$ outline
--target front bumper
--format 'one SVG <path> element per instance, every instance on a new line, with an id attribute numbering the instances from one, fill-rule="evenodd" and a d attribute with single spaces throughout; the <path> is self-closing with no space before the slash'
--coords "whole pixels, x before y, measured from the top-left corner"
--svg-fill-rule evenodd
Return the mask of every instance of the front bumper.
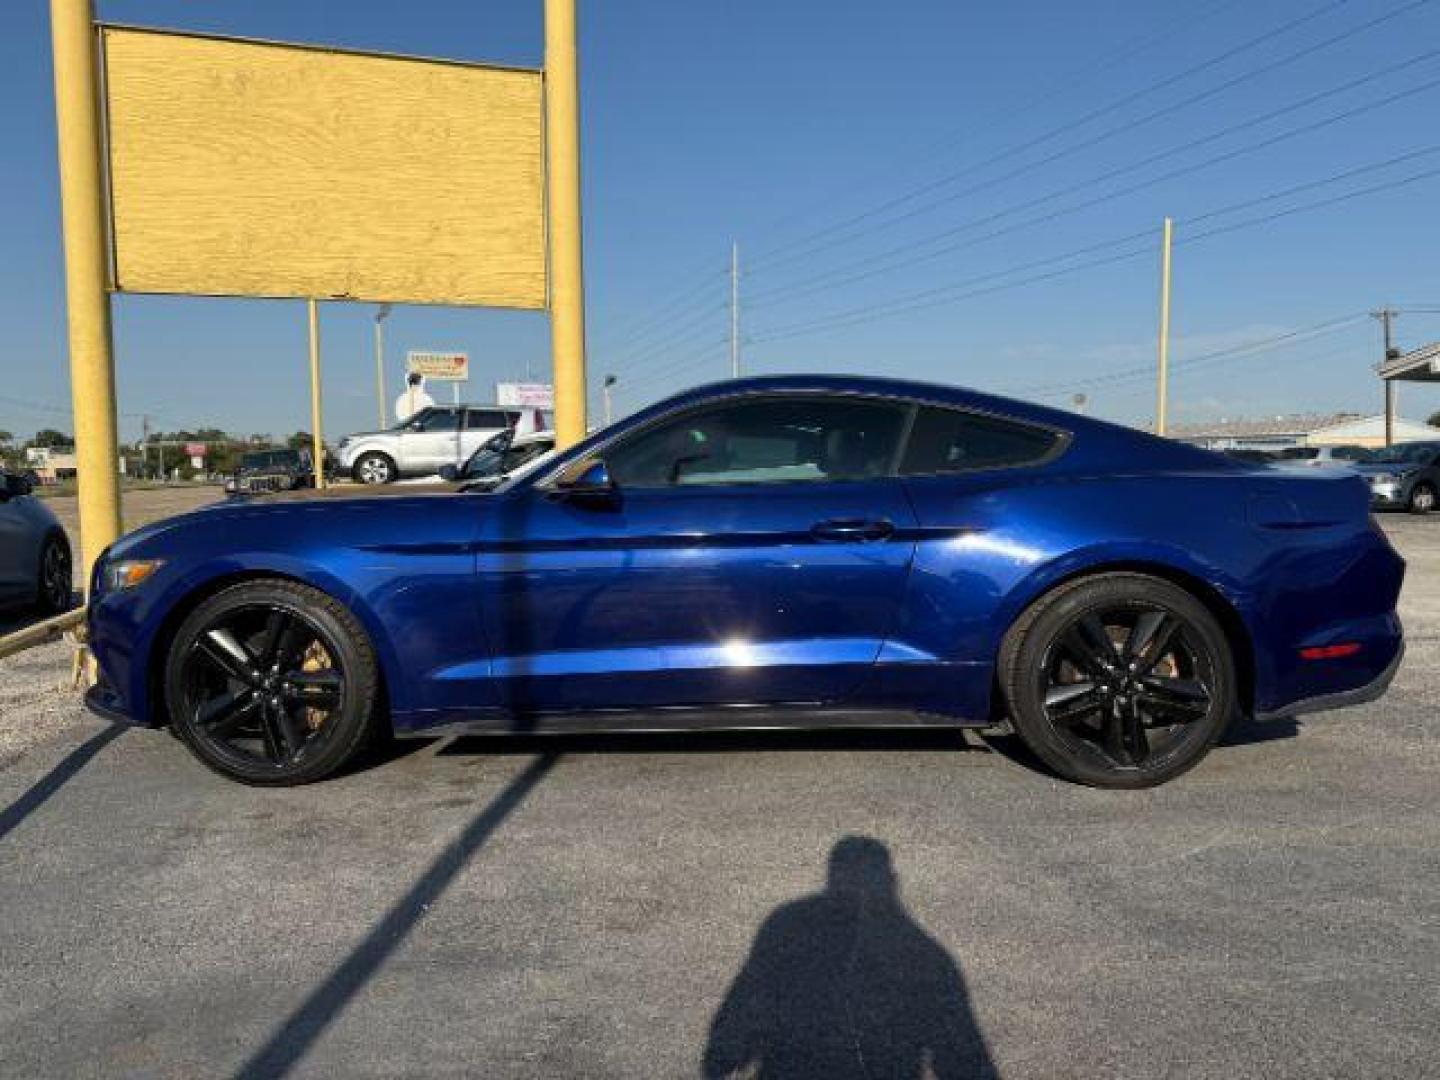
<path id="1" fill-rule="evenodd" d="M 128 726 L 141 726 L 125 711 L 119 697 L 111 687 L 102 680 L 87 690 L 84 696 L 85 707 L 93 714 L 111 723 Z"/>

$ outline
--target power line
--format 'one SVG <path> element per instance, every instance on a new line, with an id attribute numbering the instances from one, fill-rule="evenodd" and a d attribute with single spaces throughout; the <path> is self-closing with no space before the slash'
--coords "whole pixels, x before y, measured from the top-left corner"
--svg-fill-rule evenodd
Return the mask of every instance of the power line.
<path id="1" fill-rule="evenodd" d="M 1251 80 L 1305 58 L 1418 8 L 1430 0 L 1412 0 L 1401 7 L 1254 69 L 1243 72 L 1215 86 L 1111 128 L 991 179 L 949 194 L 924 205 L 823 244 L 813 245 L 782 259 L 774 259 L 776 253 L 794 246 L 790 244 L 772 250 L 768 263 L 763 257 L 752 274 L 805 258 L 930 211 L 955 200 L 1002 184 L 1025 174 L 1211 98 Z M 1057 127 L 1045 135 L 927 185 L 922 194 L 948 184 L 1066 132 L 1147 93 L 1142 92 L 1088 115 L 1077 123 Z M 1153 89 L 1158 89 L 1310 21 L 1349 1 L 1340 0 L 1264 35 L 1203 64 L 1162 81 Z M 885 211 L 878 208 L 852 219 L 855 224 Z M 817 232 L 812 239 L 838 232 L 849 223 Z M 914 192 L 900 199 L 892 200 L 887 209 L 911 200 L 918 193 Z"/>
<path id="2" fill-rule="evenodd" d="M 895 298 L 882 304 L 863 306 L 823 318 L 776 328 L 773 332 L 758 334 L 750 340 L 762 343 L 833 329 L 838 329 L 1050 279 L 1081 270 L 1136 257 L 1151 249 L 1151 244 L 1133 251 L 1085 262 L 1036 276 L 952 296 L 945 295 L 969 284 L 965 282 L 935 288 Z M 1217 235 L 1263 224 L 1282 218 L 1415 183 L 1440 173 L 1439 168 L 1330 198 L 1276 212 L 1228 226 L 1221 226 L 1198 235 L 1186 237 L 1176 243 L 1193 243 Z M 1203 220 L 1269 201 L 1286 193 L 1272 193 L 1212 211 L 1191 220 Z M 1385 167 L 1390 161 L 1377 166 L 1364 167 L 1301 186 L 1311 188 L 1350 177 L 1365 169 Z M 1122 237 L 1103 243 L 1118 244 L 1127 239 Z M 1077 252 L 1070 252 L 1050 260 L 1058 261 Z M 1002 271 L 990 276 L 1003 276 Z"/>
<path id="3" fill-rule="evenodd" d="M 1197 366 L 1257 354 L 1331 334 L 1365 321 L 1367 312 L 1353 313 L 1287 332 L 1234 345 L 1192 357 L 1176 360 L 1175 371 L 1188 371 Z M 999 393 L 1022 397 L 1048 397 L 1079 390 L 1107 387 L 1134 380 L 1154 378 L 1155 370 L 1153 363 L 1098 374 L 1073 380 L 1006 389 Z"/>
<path id="4" fill-rule="evenodd" d="M 1071 205 L 994 230 L 983 235 L 879 267 L 873 265 L 971 229 L 1076 192 L 1119 175 L 1136 170 L 1302 108 L 1440 56 L 1440 50 L 1433 50 L 1396 65 L 1391 65 L 1350 82 L 1310 96 L 1302 100 L 1058 190 L 956 225 L 919 242 L 898 246 L 797 283 L 762 292 L 753 297 L 750 306 L 762 308 L 787 298 L 806 295 L 888 273 L 1057 219 L 1293 139 L 1440 87 L 1438 78 L 1251 143 Z"/>

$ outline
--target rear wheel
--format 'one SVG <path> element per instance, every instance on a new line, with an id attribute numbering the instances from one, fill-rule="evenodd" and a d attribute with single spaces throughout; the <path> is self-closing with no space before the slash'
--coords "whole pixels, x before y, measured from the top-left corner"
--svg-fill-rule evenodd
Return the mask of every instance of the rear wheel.
<path id="1" fill-rule="evenodd" d="M 286 786 L 314 781 L 337 772 L 355 759 L 370 741 L 376 726 L 378 671 L 373 651 L 354 614 L 326 594 L 293 582 L 259 581 L 234 586 L 201 603 L 179 628 L 169 654 L 166 673 L 167 702 L 174 731 L 206 765 L 232 778 L 255 785 Z"/>
<path id="2" fill-rule="evenodd" d="M 389 483 L 397 478 L 398 472 L 394 462 L 388 455 L 378 452 L 367 452 L 358 459 L 353 468 L 353 475 L 356 481 L 363 484 L 377 485 Z"/>
<path id="3" fill-rule="evenodd" d="M 1415 485 L 1411 492 L 1409 500 L 1409 508 L 1411 512 L 1418 514 L 1428 514 L 1436 508 L 1437 494 L 1435 487 L 1427 482 L 1420 482 Z"/>
<path id="4" fill-rule="evenodd" d="M 1103 574 L 1063 586 L 1037 602 L 1011 629 L 1002 648 L 1000 675 L 1016 729 L 1031 749 L 1061 776 L 1099 787 L 1136 788 L 1161 784 L 1194 766 L 1222 734 L 1236 707 L 1234 666 L 1226 636 L 1207 608 L 1189 593 L 1169 582 L 1136 573 Z"/>

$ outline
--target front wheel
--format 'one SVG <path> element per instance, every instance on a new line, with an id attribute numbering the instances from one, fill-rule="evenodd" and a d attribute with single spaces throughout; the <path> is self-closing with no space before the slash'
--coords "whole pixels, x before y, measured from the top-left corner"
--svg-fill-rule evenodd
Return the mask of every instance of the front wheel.
<path id="1" fill-rule="evenodd" d="M 166 698 L 173 730 L 207 766 L 233 779 L 254 785 L 289 786 L 325 778 L 350 764 L 370 742 L 377 725 L 378 668 L 374 653 L 354 614 L 328 595 L 291 581 L 254 581 L 231 587 L 201 603 L 179 628 L 169 653 L 165 675 Z"/>
<path id="2" fill-rule="evenodd" d="M 1194 767 L 1221 735 L 1237 707 L 1234 663 L 1225 634 L 1204 604 L 1173 583 L 1139 574 L 1112 572 L 1060 587 L 1033 605 L 1007 634 L 1000 657 L 1000 677 L 1016 728 L 1028 746 L 1063 777 L 1098 787 L 1139 788 L 1160 784 Z"/>
<path id="3" fill-rule="evenodd" d="M 41 549 L 38 572 L 37 607 L 42 615 L 55 615 L 65 612 L 72 606 L 73 594 L 73 580 L 72 557 L 68 542 L 63 535 L 53 534 L 44 541 Z"/>

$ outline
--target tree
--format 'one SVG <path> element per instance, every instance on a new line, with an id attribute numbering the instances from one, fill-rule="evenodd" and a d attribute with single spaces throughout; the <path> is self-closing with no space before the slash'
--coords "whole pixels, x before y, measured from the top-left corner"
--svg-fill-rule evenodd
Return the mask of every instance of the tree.
<path id="1" fill-rule="evenodd" d="M 1440 411 L 1437 411 L 1429 416 L 1427 420 L 1427 425 L 1434 427 L 1440 427 Z"/>
<path id="2" fill-rule="evenodd" d="M 44 448 L 68 448 L 74 446 L 74 440 L 72 436 L 54 429 L 41 429 L 35 436 L 28 445 Z"/>

